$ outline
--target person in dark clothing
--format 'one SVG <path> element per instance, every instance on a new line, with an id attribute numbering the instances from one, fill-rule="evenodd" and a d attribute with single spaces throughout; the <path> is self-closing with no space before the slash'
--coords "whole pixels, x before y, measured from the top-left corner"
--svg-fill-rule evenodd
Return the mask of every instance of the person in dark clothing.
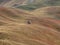
<path id="1" fill-rule="evenodd" d="M 31 24 L 31 20 L 29 18 L 27 21 L 27 24 Z"/>
<path id="2" fill-rule="evenodd" d="M 31 24 L 31 21 L 29 20 L 26 22 L 29 24 Z"/>

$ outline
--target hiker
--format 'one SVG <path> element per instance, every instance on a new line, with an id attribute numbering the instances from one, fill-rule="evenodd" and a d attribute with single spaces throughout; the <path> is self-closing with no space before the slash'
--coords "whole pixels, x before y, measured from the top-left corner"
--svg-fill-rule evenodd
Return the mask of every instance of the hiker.
<path id="1" fill-rule="evenodd" d="M 31 20 L 29 18 L 27 21 L 27 24 L 31 24 Z"/>
<path id="2" fill-rule="evenodd" d="M 27 23 L 30 24 L 31 24 L 31 21 L 29 19 Z"/>

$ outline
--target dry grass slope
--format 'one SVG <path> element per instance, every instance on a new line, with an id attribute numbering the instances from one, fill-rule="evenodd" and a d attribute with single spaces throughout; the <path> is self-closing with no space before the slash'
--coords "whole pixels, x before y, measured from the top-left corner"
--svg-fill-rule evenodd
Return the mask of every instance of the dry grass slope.
<path id="1" fill-rule="evenodd" d="M 58 20 L 50 18 L 46 19 L 48 18 L 41 18 L 37 16 L 39 15 L 35 16 L 32 14 L 27 13 L 21 10 L 14 9 L 12 8 L 8 8 L 0 7 L 0 22 L 2 22 L 2 25 L 0 25 L 0 45 L 60 45 L 60 35 L 59 37 L 60 33 L 59 31 L 60 31 L 60 20 Z M 31 20 L 31 24 L 28 24 L 27 22 L 29 18 Z M 59 28 L 59 29 L 56 29 L 56 27 Z"/>
<path id="2" fill-rule="evenodd" d="M 56 17 L 60 18 L 60 6 L 49 6 L 41 8 L 40 8 L 33 11 L 32 14 L 41 16 L 42 17 L 47 17 L 54 18 L 58 18 Z"/>

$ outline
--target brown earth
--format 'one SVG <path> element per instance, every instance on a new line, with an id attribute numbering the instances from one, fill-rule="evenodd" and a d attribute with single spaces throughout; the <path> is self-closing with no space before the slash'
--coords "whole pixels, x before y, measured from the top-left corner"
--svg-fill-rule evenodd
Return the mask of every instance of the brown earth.
<path id="1" fill-rule="evenodd" d="M 31 14 L 22 10 L 14 9 L 15 8 L 10 8 L 0 7 L 0 45 L 60 45 L 60 20 L 53 18 L 46 17 L 42 18 L 39 18 L 43 16 L 38 17 L 40 16 L 39 15 Z M 28 24 L 28 21 L 32 21 L 30 23 L 32 24 Z"/>

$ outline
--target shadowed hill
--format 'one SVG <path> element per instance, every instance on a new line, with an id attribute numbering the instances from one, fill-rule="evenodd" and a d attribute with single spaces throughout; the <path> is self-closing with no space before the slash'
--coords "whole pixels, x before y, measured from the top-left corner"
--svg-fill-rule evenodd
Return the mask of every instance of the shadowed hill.
<path id="1" fill-rule="evenodd" d="M 60 20 L 58 20 L 50 18 L 40 18 L 39 15 L 35 15 L 34 17 L 34 15 L 29 13 L 22 10 L 20 10 L 13 8 L 8 8 L 0 7 L 0 22 L 4 22 L 1 24 L 6 24 L 4 25 L 0 25 L 0 45 L 60 45 L 60 35 L 59 37 L 60 33 Z M 28 24 L 27 21 L 30 20 L 31 22 L 31 24 Z"/>
<path id="2" fill-rule="evenodd" d="M 32 10 L 33 10 L 44 7 L 51 6 L 60 6 L 60 0 L 28 0 L 27 5 L 16 6 L 18 7 L 16 8 L 19 8 L 31 11 Z"/>

